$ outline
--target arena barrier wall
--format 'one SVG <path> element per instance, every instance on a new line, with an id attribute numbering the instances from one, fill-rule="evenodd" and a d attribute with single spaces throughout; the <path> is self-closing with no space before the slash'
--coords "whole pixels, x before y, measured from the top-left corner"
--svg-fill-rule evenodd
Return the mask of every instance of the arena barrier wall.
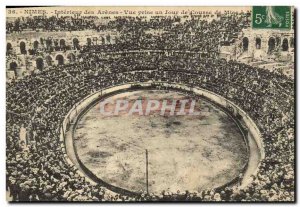
<path id="1" fill-rule="evenodd" d="M 132 90 L 155 87 L 158 88 L 175 89 L 194 93 L 205 98 L 223 108 L 228 112 L 232 113 L 235 117 L 240 116 L 244 125 L 245 125 L 254 139 L 260 151 L 260 160 L 264 158 L 264 150 L 260 132 L 253 120 L 249 117 L 250 116 L 234 103 L 215 93 L 201 88 L 191 87 L 177 83 L 155 82 L 149 82 L 143 83 L 135 82 L 126 84 L 118 85 L 94 92 L 75 104 L 65 117 L 65 118 L 61 124 L 60 135 L 61 146 L 66 163 L 68 163 L 70 167 L 76 170 L 80 175 L 84 176 L 94 184 L 100 184 L 110 190 L 127 195 L 133 195 L 140 194 L 111 185 L 105 182 L 99 178 L 82 163 L 77 153 L 75 145 L 73 141 L 73 147 L 76 157 L 77 163 L 84 172 L 81 172 L 69 158 L 67 153 L 65 141 L 67 131 L 69 130 L 72 122 L 74 125 L 72 133 L 72 140 L 77 123 L 84 114 L 98 101 L 114 94 L 129 91 L 127 90 Z M 217 188 L 216 189 L 232 185 L 241 179 L 237 177 L 224 185 Z M 251 173 L 251 175 L 256 175 L 259 166 L 257 166 L 256 170 Z M 249 136 L 244 136 L 245 141 L 247 146 Z M 243 170 L 245 173 L 248 163 L 246 163 Z M 240 123 L 236 123 L 241 127 Z"/>

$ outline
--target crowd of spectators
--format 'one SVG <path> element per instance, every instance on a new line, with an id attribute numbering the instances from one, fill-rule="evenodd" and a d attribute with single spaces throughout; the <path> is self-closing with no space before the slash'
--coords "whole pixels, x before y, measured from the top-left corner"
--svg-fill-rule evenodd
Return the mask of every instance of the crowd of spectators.
<path id="1" fill-rule="evenodd" d="M 12 22 L 7 22 L 6 27 L 7 33 L 37 30 L 46 31 L 78 31 L 91 29 L 97 31 L 117 31 L 118 34 L 113 45 L 111 43 L 111 38 L 107 36 L 105 40 L 99 40 L 96 50 L 100 51 L 117 50 L 184 50 L 207 53 L 213 55 L 217 55 L 220 45 L 229 45 L 234 42 L 241 29 L 249 27 L 251 14 L 249 13 L 224 14 L 216 15 L 218 17 L 212 19 L 195 16 L 177 16 L 173 17 L 163 16 L 147 18 L 138 17 L 120 17 L 110 20 L 105 24 L 96 23 L 95 17 L 74 18 L 72 17 L 34 17 L 18 18 Z M 45 45 L 44 50 L 50 52 L 65 49 L 74 49 L 73 47 L 67 48 L 65 45 L 61 46 L 59 42 L 55 42 L 55 40 L 48 39 L 44 41 Z M 76 47 L 76 49 L 83 48 L 85 44 L 81 43 L 81 47 Z M 91 44 L 86 45 L 91 47 Z"/>
<path id="2" fill-rule="evenodd" d="M 85 61 L 67 65 L 55 66 L 49 70 L 27 76 L 16 82 L 7 83 L 7 187 L 14 201 L 119 201 L 237 201 L 294 201 L 294 196 L 294 82 L 286 76 L 240 63 L 213 58 L 201 58 L 197 55 L 184 54 L 168 55 L 160 53 L 132 53 L 121 55 L 103 57 L 103 54 L 83 52 L 81 58 Z M 131 82 L 146 82 L 151 80 L 157 82 L 181 83 L 193 87 L 200 87 L 216 93 L 232 101 L 243 109 L 255 121 L 261 132 L 261 138 L 264 144 L 265 157 L 259 166 L 258 174 L 252 176 L 252 181 L 246 188 L 239 188 L 235 185 L 216 189 L 210 189 L 200 192 L 163 192 L 157 195 L 144 193 L 137 196 L 130 196 L 117 193 L 98 185 L 92 185 L 73 168 L 68 165 L 64 160 L 61 144 L 59 140 L 60 132 L 60 125 L 66 114 L 72 107 L 76 103 L 91 93 L 113 85 Z M 20 128 L 25 128 L 28 135 L 27 142 L 19 139 Z"/>
<path id="3" fill-rule="evenodd" d="M 207 52 L 211 54 L 216 53 L 221 45 L 233 43 L 238 34 L 242 28 L 246 28 L 250 26 L 249 23 L 250 13 L 240 13 L 235 15 L 223 15 L 216 19 L 211 20 L 194 17 L 184 20 L 180 17 L 153 18 L 148 21 L 134 18 L 120 18 L 115 21 L 111 21 L 108 25 L 120 32 L 120 36 L 117 40 L 121 48 L 136 50 L 141 49 L 145 50 L 149 49 L 168 50 L 183 50 Z"/>

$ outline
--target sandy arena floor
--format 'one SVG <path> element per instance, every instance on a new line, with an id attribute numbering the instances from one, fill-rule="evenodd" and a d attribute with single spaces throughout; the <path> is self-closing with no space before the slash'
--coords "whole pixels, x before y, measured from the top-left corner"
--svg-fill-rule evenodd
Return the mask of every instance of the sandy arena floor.
<path id="1" fill-rule="evenodd" d="M 197 101 L 196 109 L 204 111 L 198 116 L 161 116 L 155 113 L 149 116 L 125 115 L 105 117 L 99 113 L 99 103 L 89 110 L 78 123 L 74 138 L 77 151 L 82 162 L 101 179 L 113 185 L 129 190 L 138 192 L 146 189 L 145 162 L 145 149 L 149 150 L 149 193 L 165 190 L 175 191 L 198 191 L 223 185 L 238 175 L 243 166 L 247 161 L 247 150 L 241 133 L 231 118 L 210 103 L 204 100 Z M 178 92 L 156 91 L 148 91 L 144 90 L 120 94 L 112 97 L 114 99 L 120 98 L 135 99 L 139 97 L 155 99 L 182 98 L 186 96 Z"/>

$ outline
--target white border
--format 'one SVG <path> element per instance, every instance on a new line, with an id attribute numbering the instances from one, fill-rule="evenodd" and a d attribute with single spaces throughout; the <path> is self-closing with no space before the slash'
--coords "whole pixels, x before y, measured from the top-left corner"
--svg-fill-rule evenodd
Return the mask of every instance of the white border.
<path id="1" fill-rule="evenodd" d="M 1 109 L 0 124 L 0 130 L 1 136 L 0 141 L 1 151 L 0 160 L 2 165 L 2 169 L 0 172 L 0 206 L 14 205 L 6 203 L 5 179 L 6 181 L 5 168 L 6 135 L 5 120 L 5 85 L 6 69 L 5 63 L 6 37 L 5 30 L 6 32 L 5 23 L 5 5 L 16 6 L 28 6 L 32 5 L 39 6 L 47 6 L 51 5 L 56 6 L 95 6 L 93 5 L 102 6 L 234 6 L 257 5 L 289 5 L 294 6 L 299 9 L 300 2 L 299 0 L 254 0 L 248 1 L 228 0 L 224 1 L 220 0 L 211 0 L 207 1 L 191 0 L 178 1 L 172 0 L 150 0 L 146 1 L 136 0 L 128 0 L 124 1 L 112 0 L 103 1 L 91 0 L 86 0 L 82 1 L 76 0 L 72 1 L 52 0 L 45 1 L 41 0 L 13 0 L 2 0 L 0 3 L 0 30 L 1 28 L 0 37 L 1 44 L 0 51 L 0 62 L 2 67 L 0 79 L 1 81 L 0 95 L 1 99 L 0 104 Z M 300 97 L 300 88 L 297 86 L 297 97 Z M 66 206 L 71 204 L 50 204 L 57 206 Z M 292 204 L 279 204 L 278 206 L 295 206 Z M 297 80 L 299 80 L 300 72 L 297 72 Z M 299 201 L 299 188 L 297 191 L 297 198 Z M 28 206 L 38 206 L 35 204 L 25 204 Z M 83 205 L 78 203 L 71 206 L 81 206 Z M 299 60 L 299 51 L 297 51 L 297 60 Z M 296 146 L 299 151 L 299 139 Z M 167 204 L 155 204 L 158 206 L 164 206 Z M 237 206 L 233 204 L 228 204 L 225 206 Z M 298 31 L 296 40 L 298 40 L 299 35 L 299 30 Z M 207 206 L 212 204 L 200 204 L 203 206 Z M 100 204 L 103 206 L 112 205 L 110 204 Z M 299 29 L 299 20 L 297 22 L 297 28 Z M 299 179 L 299 169 L 296 177 Z M 249 206 L 253 206 L 253 204 L 243 204 Z M 146 204 L 137 204 L 142 206 L 146 206 Z M 255 206 L 262 206 L 265 204 L 259 204 Z M 299 126 L 299 121 L 297 124 L 297 129 Z M 123 204 L 113 204 L 118 206 Z M 298 9 L 297 16 L 299 16 L 299 11 Z M 216 205 L 225 205 L 223 204 L 213 204 Z M 132 206 L 135 204 L 126 204 Z M 184 206 L 188 204 L 180 204 Z M 295 68 L 296 71 L 299 68 Z M 155 205 L 154 203 L 149 205 Z M 171 203 L 166 205 L 172 205 Z M 299 161 L 298 157 L 297 161 Z"/>

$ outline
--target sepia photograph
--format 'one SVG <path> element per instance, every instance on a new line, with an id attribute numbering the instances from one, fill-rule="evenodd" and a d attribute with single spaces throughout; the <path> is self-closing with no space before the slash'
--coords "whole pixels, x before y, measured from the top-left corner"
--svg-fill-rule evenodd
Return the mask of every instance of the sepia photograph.
<path id="1" fill-rule="evenodd" d="M 296 12 L 293 6 L 269 6 L 6 6 L 5 26 L 6 124 L 6 171 L 5 197 L 8 203 L 27 202 L 109 202 L 113 203 L 168 202 L 228 203 L 239 202 L 251 203 L 270 202 L 294 203 L 296 199 L 296 161 L 295 125 L 296 119 L 296 101 L 295 26 Z"/>

